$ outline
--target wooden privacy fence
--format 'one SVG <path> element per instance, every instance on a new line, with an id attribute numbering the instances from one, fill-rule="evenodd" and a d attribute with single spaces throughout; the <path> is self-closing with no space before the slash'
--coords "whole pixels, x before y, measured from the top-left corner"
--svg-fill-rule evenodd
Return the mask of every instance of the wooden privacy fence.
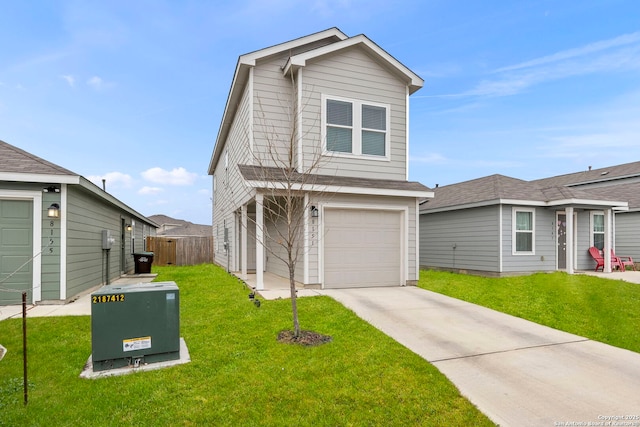
<path id="1" fill-rule="evenodd" d="M 161 266 L 172 265 L 176 265 L 180 266 L 187 265 L 193 265 L 213 262 L 213 236 L 199 237 L 194 236 L 184 237 L 151 237 L 150 235 L 147 239 L 147 250 L 154 253 L 154 257 L 153 264 Z"/>

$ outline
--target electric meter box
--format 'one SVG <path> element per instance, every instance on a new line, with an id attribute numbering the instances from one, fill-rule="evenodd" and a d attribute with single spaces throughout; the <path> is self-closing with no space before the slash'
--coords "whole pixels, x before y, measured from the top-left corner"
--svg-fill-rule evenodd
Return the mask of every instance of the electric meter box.
<path id="1" fill-rule="evenodd" d="M 93 371 L 101 371 L 128 366 L 136 367 L 142 364 L 180 359 L 179 306 L 179 290 L 175 282 L 153 282 L 122 286 L 106 286 L 91 294 L 92 355 Z"/>

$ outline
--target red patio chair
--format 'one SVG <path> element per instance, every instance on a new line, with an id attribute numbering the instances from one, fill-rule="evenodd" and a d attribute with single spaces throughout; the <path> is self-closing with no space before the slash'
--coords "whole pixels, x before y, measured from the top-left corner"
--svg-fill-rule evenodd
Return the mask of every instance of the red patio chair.
<path id="1" fill-rule="evenodd" d="M 599 250 L 595 247 L 590 247 L 588 251 L 589 253 L 596 262 L 597 264 L 595 270 L 593 270 L 597 272 L 599 268 L 603 268 L 601 269 L 604 270 L 604 259 L 602 255 Z"/>
<path id="2" fill-rule="evenodd" d="M 612 248 L 611 252 L 612 256 L 612 258 L 614 257 L 618 259 L 619 261 L 623 266 L 623 271 L 626 270 L 626 267 L 631 267 L 635 272 L 636 270 L 635 265 L 633 260 L 632 257 L 628 256 L 616 256 Z"/>
<path id="3" fill-rule="evenodd" d="M 588 251 L 597 264 L 595 270 L 597 272 L 600 267 L 604 272 L 604 259 L 603 255 L 600 250 L 595 247 L 590 247 Z M 611 262 L 611 266 L 612 270 L 617 268 L 621 271 L 625 271 L 625 267 L 620 258 L 613 255 L 612 252 Z"/>

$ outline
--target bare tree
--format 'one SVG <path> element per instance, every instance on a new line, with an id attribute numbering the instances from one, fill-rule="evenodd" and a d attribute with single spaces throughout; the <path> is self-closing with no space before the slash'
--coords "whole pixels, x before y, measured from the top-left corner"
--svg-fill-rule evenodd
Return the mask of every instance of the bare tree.
<path id="1" fill-rule="evenodd" d="M 305 224 L 317 195 L 322 192 L 324 198 L 330 176 L 317 174 L 326 158 L 322 154 L 322 147 L 318 137 L 309 138 L 301 128 L 303 106 L 299 105 L 297 84 L 292 72 L 290 97 L 278 100 L 279 106 L 286 119 L 274 120 L 266 115 L 262 100 L 258 98 L 258 115 L 256 128 L 259 132 L 259 142 L 250 151 L 251 165 L 238 165 L 244 178 L 269 184 L 264 188 L 255 188 L 263 197 L 264 225 L 261 229 L 265 243 L 264 247 L 270 255 L 284 263 L 288 273 L 293 321 L 293 337 L 298 338 L 301 333 L 298 314 L 296 284 L 295 277 L 296 267 L 304 254 Z M 306 144 L 303 162 L 299 160 L 302 156 L 298 155 L 303 139 Z M 314 119 L 308 130 L 318 125 L 319 119 Z M 249 219 L 257 227 L 261 227 L 256 220 Z M 245 188 L 247 192 L 254 188 Z"/>

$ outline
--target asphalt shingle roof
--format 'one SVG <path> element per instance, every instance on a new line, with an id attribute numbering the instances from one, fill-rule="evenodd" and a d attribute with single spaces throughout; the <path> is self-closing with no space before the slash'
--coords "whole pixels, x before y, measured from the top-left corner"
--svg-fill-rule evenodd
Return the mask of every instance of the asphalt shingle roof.
<path id="1" fill-rule="evenodd" d="M 427 201 L 421 205 L 421 211 L 482 203 L 497 202 L 501 200 L 514 200 L 538 202 L 548 202 L 574 199 L 587 200 L 609 201 L 614 202 L 627 201 L 629 198 L 621 194 L 619 190 L 613 191 L 609 190 L 573 188 L 561 185 L 549 185 L 553 182 L 539 181 L 526 181 L 497 174 L 464 182 L 441 187 L 434 189 L 435 197 Z"/>
<path id="2" fill-rule="evenodd" d="M 408 191 L 433 191 L 419 182 L 381 179 L 375 179 L 312 174 L 306 175 L 293 172 L 290 181 L 301 184 L 328 186 L 365 188 L 374 189 L 384 189 Z M 281 168 L 246 165 L 238 165 L 239 170 L 245 180 L 250 181 L 258 181 L 283 182 L 287 180 L 284 172 Z"/>
<path id="3" fill-rule="evenodd" d="M 77 176 L 77 174 L 18 148 L 0 140 L 0 172 L 9 173 L 39 174 L 52 175 L 64 175 Z"/>
<path id="4" fill-rule="evenodd" d="M 635 176 L 640 176 L 640 161 L 624 164 L 578 172 L 530 181 L 536 183 L 540 186 L 574 185 L 584 183 L 589 183 L 599 181 L 608 181 Z"/>

